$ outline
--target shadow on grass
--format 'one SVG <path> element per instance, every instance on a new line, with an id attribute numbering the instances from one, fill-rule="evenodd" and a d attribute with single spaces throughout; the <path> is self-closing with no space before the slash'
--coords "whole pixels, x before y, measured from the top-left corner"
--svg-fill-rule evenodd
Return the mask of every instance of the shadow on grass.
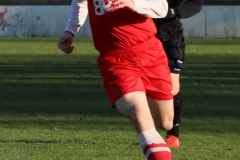
<path id="1" fill-rule="evenodd" d="M 66 60 L 65 58 L 59 60 L 55 60 L 55 57 L 50 57 L 45 61 L 39 61 L 39 58 L 31 59 L 24 58 L 24 60 L 5 61 L 0 64 L 1 68 L 0 87 L 1 101 L 0 114 L 41 114 L 45 113 L 54 114 L 100 114 L 106 116 L 109 114 L 106 110 L 112 110 L 104 90 L 101 77 L 97 66 L 95 62 L 96 60 L 96 56 L 80 56 L 70 60 Z"/>
<path id="2" fill-rule="evenodd" d="M 97 115 L 107 117 L 115 117 L 122 116 L 116 110 L 111 108 L 108 99 L 102 86 L 102 80 L 96 62 L 96 56 L 85 56 L 81 55 L 69 60 L 65 58 L 47 57 L 41 61 L 39 57 L 21 60 L 1 60 L 0 79 L 1 94 L 0 101 L 1 105 L 0 110 L 0 115 L 25 115 L 52 114 L 58 115 L 77 114 L 87 116 Z M 203 59 L 203 55 L 188 55 L 190 60 L 186 62 L 186 68 L 182 74 L 182 90 L 184 98 L 184 102 L 183 117 L 192 118 L 210 117 L 215 118 L 231 117 L 235 118 L 239 118 L 240 109 L 239 105 L 240 89 L 239 83 L 240 81 L 240 64 L 237 59 L 240 59 L 240 55 L 236 55 L 235 58 L 228 59 L 228 55 L 224 58 L 215 58 L 213 63 L 210 58 Z"/>

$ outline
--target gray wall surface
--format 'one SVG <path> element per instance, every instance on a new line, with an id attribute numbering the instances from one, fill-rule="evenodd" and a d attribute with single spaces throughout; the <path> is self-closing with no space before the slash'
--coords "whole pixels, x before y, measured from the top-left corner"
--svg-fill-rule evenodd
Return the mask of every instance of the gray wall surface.
<path id="1" fill-rule="evenodd" d="M 202 37 L 225 38 L 223 37 L 230 38 L 239 38 L 240 36 L 240 5 L 238 6 L 204 6 L 200 13 L 188 19 L 183 19 L 181 20 L 183 24 L 184 28 L 184 33 L 186 37 Z"/>
<path id="2" fill-rule="evenodd" d="M 34 5 L 25 5 L 16 6 L 10 5 L 12 6 L 0 6 L 0 36 L 11 37 L 58 37 L 62 35 L 64 31 L 69 9 L 69 5 L 42 5 L 38 6 Z M 184 28 L 184 35 L 187 37 L 198 37 L 227 38 L 240 38 L 240 5 L 216 6 L 211 6 L 207 5 L 209 6 L 204 6 L 200 13 L 190 18 L 181 20 L 183 24 Z M 91 37 L 91 31 L 88 19 L 87 20 L 78 33 L 77 36 L 86 37 Z"/>

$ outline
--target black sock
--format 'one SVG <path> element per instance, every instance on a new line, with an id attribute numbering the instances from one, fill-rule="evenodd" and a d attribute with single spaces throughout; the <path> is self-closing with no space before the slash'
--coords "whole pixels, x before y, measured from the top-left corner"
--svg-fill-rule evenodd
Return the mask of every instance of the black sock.
<path id="1" fill-rule="evenodd" d="M 173 100 L 174 104 L 174 115 L 173 128 L 167 132 L 167 135 L 173 135 L 177 137 L 179 137 L 179 126 L 181 122 L 181 117 L 180 113 L 181 115 L 182 104 L 182 100 L 180 92 L 179 92 L 174 96 Z"/>

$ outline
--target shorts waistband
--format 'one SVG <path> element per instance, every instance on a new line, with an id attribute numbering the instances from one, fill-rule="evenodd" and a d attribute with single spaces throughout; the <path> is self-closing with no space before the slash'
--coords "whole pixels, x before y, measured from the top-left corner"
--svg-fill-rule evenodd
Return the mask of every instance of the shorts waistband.
<path id="1" fill-rule="evenodd" d="M 109 51 L 101 52 L 102 55 L 110 55 L 117 54 L 121 54 L 125 53 L 124 54 L 128 53 L 137 52 L 141 51 L 148 47 L 152 45 L 157 41 L 159 40 L 155 37 L 153 37 L 148 40 L 142 43 L 136 45 L 132 47 L 128 48 L 117 49 Z"/>

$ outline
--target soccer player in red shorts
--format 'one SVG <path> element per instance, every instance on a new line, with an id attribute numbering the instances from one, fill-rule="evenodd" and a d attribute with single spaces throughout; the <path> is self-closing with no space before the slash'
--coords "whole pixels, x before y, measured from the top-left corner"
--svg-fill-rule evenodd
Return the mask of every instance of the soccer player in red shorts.
<path id="1" fill-rule="evenodd" d="M 70 54 L 74 48 L 72 45 L 73 38 L 86 19 L 88 13 L 95 48 L 100 52 L 97 61 L 104 84 L 107 95 L 112 106 L 117 108 L 117 110 L 129 119 L 138 134 L 141 148 L 145 156 L 149 160 L 172 160 L 170 150 L 161 136 L 156 130 L 155 126 L 167 130 L 171 129 L 173 125 L 173 102 L 172 85 L 168 65 L 168 61 L 162 45 L 160 41 L 154 36 L 157 32 L 156 28 L 151 18 L 162 18 L 166 16 L 168 8 L 167 0 L 74 0 L 73 0 L 71 6 L 66 28 L 63 36 L 58 42 L 58 47 L 65 53 Z"/>

